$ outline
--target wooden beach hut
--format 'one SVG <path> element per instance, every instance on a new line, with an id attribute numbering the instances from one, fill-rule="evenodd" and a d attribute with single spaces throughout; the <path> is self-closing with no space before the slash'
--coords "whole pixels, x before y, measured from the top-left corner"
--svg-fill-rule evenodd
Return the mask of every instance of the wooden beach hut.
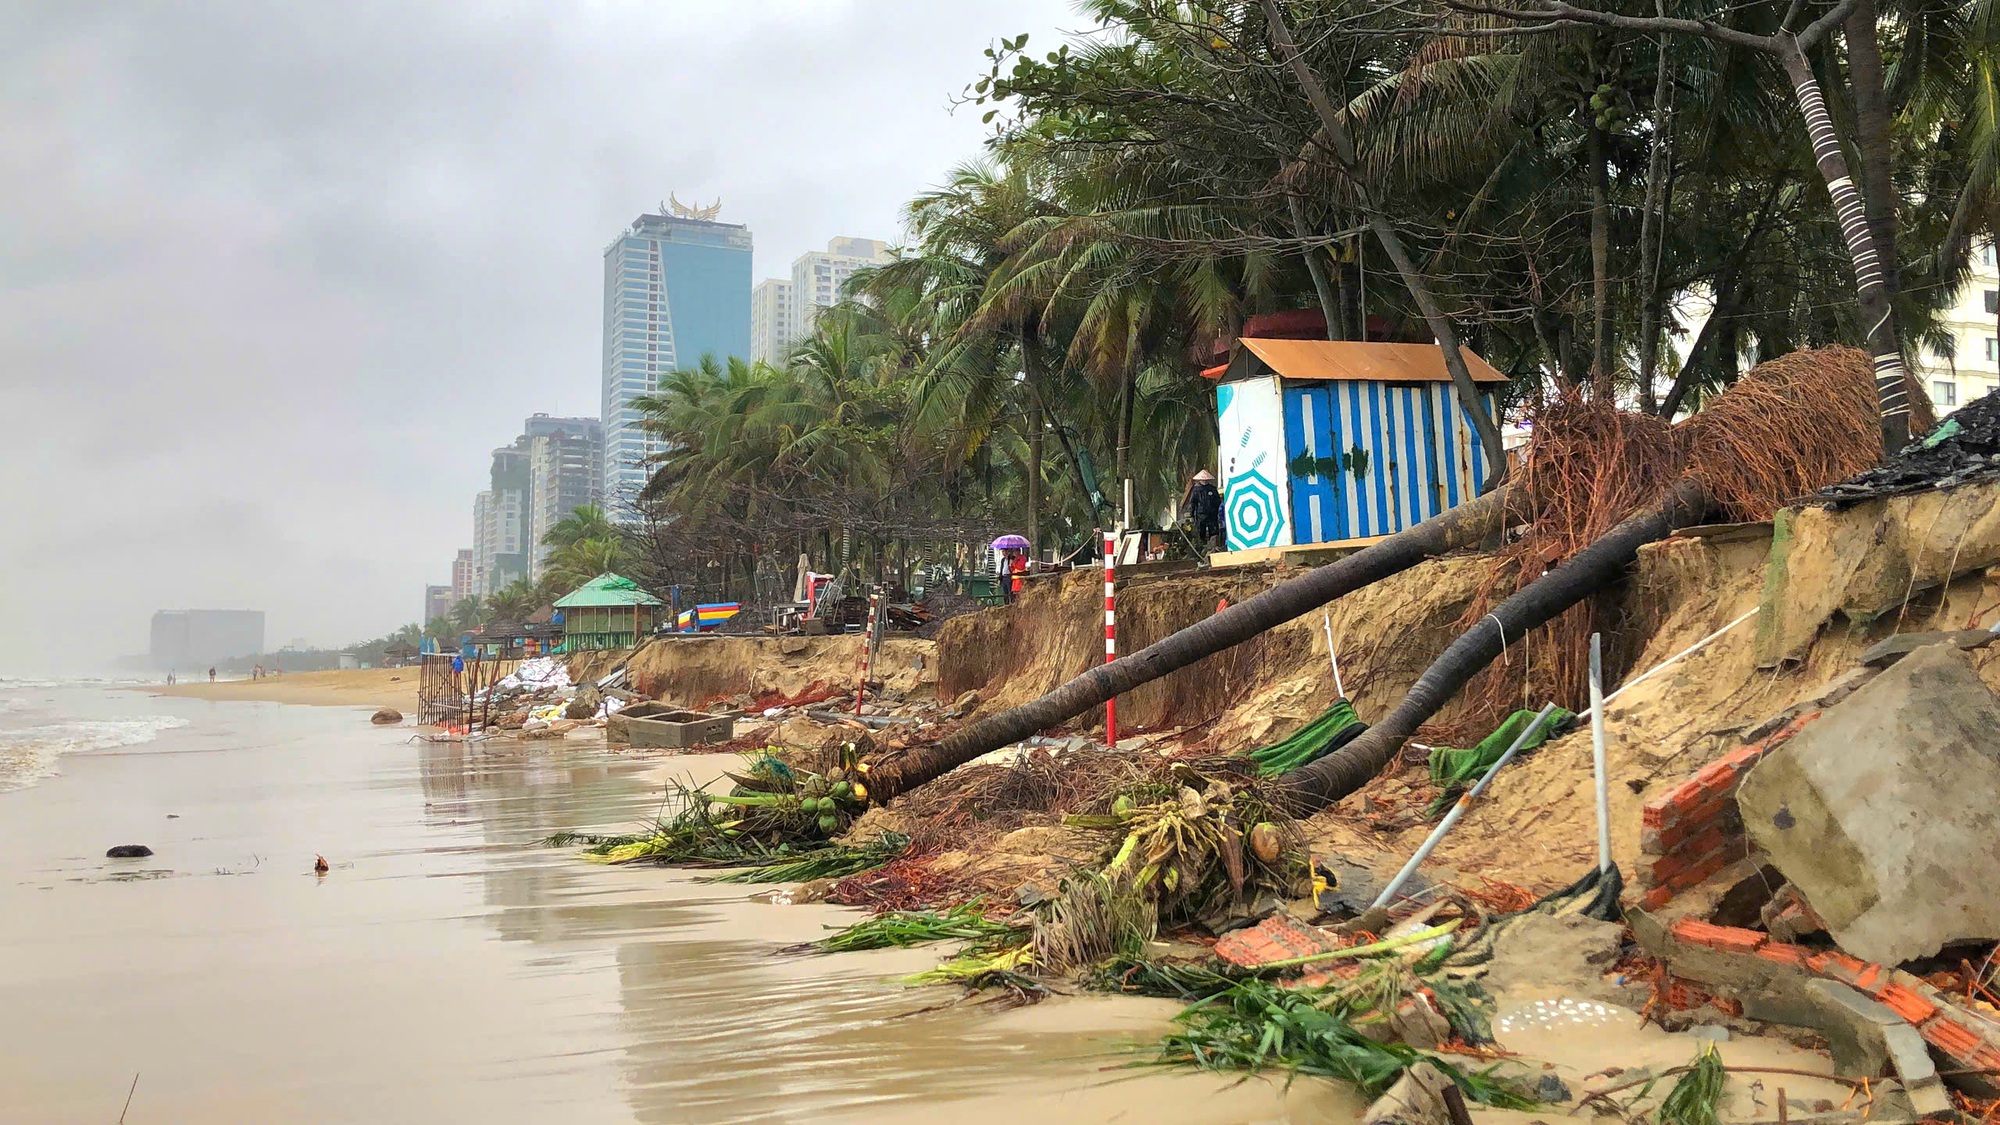
<path id="1" fill-rule="evenodd" d="M 1227 362 L 1203 373 L 1215 379 L 1219 426 L 1219 485 L 1223 493 L 1228 548 L 1232 551 L 1363 542 L 1400 531 L 1475 497 L 1493 469 L 1458 398 L 1436 344 L 1242 338 Z M 1462 352 L 1488 412 L 1498 411 L 1494 396 L 1507 377 L 1467 349 Z"/>
<path id="2" fill-rule="evenodd" d="M 629 579 L 605 572 L 553 604 L 563 615 L 564 651 L 632 647 L 651 634 L 666 611 L 662 602 Z"/>

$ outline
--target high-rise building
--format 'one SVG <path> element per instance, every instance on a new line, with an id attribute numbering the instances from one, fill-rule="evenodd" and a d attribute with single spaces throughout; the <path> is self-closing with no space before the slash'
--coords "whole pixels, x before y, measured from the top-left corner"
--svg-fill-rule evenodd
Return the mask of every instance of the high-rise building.
<path id="1" fill-rule="evenodd" d="M 793 263 L 790 287 L 791 304 L 790 327 L 794 340 L 811 332 L 819 310 L 833 305 L 856 270 L 883 264 L 893 259 L 888 244 L 878 240 L 839 236 L 828 241 L 826 252 L 813 251 L 800 256 Z"/>
<path id="2" fill-rule="evenodd" d="M 632 399 L 656 389 L 663 375 L 713 356 L 717 362 L 749 357 L 752 235 L 744 225 L 713 222 L 714 208 L 688 208 L 675 204 L 672 214 L 642 214 L 605 249 L 601 417 L 604 429 L 602 498 L 614 518 L 627 518 L 648 474 L 645 459 L 659 451 L 659 440 L 645 431 Z"/>
<path id="3" fill-rule="evenodd" d="M 603 453 L 602 426 L 595 418 L 553 419 L 537 414 L 525 428 L 529 443 L 529 534 L 530 578 L 540 580 L 549 550 L 544 541 L 552 528 L 579 507 L 599 504 Z"/>
<path id="4" fill-rule="evenodd" d="M 481 596 L 489 595 L 527 577 L 529 572 L 528 544 L 529 440 L 525 434 L 509 445 L 493 450 L 490 475 L 490 488 L 485 495 L 489 514 L 484 528 L 486 551 L 480 568 Z"/>
<path id="5" fill-rule="evenodd" d="M 448 589 L 453 604 L 481 594 L 480 568 L 472 548 L 463 548 L 458 550 L 452 566 L 452 582 Z"/>
<path id="6" fill-rule="evenodd" d="M 154 667 L 161 670 L 192 669 L 235 658 L 254 656 L 263 652 L 265 623 L 263 611 L 241 610 L 199 610 L 163 611 L 154 613 L 151 623 L 150 658 Z"/>
<path id="7" fill-rule="evenodd" d="M 1952 344 L 1949 353 L 1921 345 L 1912 347 L 1911 372 L 1922 383 L 1940 417 L 2000 387 L 2000 264 L 1993 241 L 1981 241 L 1975 245 L 1968 273 L 1951 307 L 1941 313 L 1939 327 L 1949 334 Z"/>
<path id="8" fill-rule="evenodd" d="M 425 587 L 423 620 L 423 625 L 427 628 L 435 621 L 448 616 L 456 602 L 453 585 L 430 584 Z M 460 553 L 469 555 L 469 550 Z"/>
<path id="9" fill-rule="evenodd" d="M 792 319 L 793 312 L 791 281 L 774 278 L 759 282 L 752 293 L 751 312 L 751 360 L 776 365 L 784 361 L 796 336 Z"/>

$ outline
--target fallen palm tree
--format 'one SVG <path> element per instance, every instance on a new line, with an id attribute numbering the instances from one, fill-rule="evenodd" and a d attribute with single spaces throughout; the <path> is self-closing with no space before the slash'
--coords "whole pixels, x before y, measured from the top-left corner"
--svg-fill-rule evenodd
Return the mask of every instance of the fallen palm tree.
<path id="1" fill-rule="evenodd" d="M 1700 413 L 1675 429 L 1671 449 L 1679 480 L 1661 498 L 1628 515 L 1618 511 L 1646 491 L 1642 484 L 1593 517 L 1620 521 L 1544 574 L 1529 570 L 1526 563 L 1554 554 L 1547 546 L 1575 539 L 1574 527 L 1585 526 L 1574 491 L 1544 486 L 1533 498 L 1541 518 L 1515 551 L 1522 564 L 1518 591 L 1489 607 L 1474 605 L 1478 617 L 1422 674 L 1391 713 L 1343 748 L 1286 776 L 1287 804 L 1296 815 L 1310 814 L 1362 787 L 1383 768 L 1406 740 L 1506 650 L 1622 578 L 1640 548 L 1714 515 L 1733 520 L 1765 520 L 1785 503 L 1875 464 L 1875 448 L 1853 438 L 1874 426 L 1873 365 L 1855 348 L 1827 348 L 1792 354 L 1757 366 Z M 1539 434 L 1523 484 L 1580 453 L 1555 425 L 1551 439 Z M 1648 435 L 1596 450 L 1598 460 L 1657 462 L 1661 445 Z M 1561 651 L 1544 665 L 1581 666 L 1591 626 L 1586 618 L 1555 641 Z M 1602 470 L 1580 477 L 1586 495 L 1601 489 Z M 1916 420 L 1926 430 L 1932 422 L 1926 409 Z M 1548 513 L 1570 513 L 1566 520 L 1551 519 Z"/>
<path id="2" fill-rule="evenodd" d="M 1118 660 L 1095 667 L 1036 700 L 979 721 L 932 745 L 914 747 L 895 761 L 883 763 L 871 776 L 871 789 L 877 802 L 887 802 L 983 755 L 1084 714 L 1119 695 L 1251 639 L 1353 591 L 1409 569 L 1429 559 L 1474 545 L 1504 529 L 1516 491 L 1504 486 L 1337 561 L 1280 584 Z"/>
<path id="3" fill-rule="evenodd" d="M 1874 426 L 1873 366 L 1858 349 L 1839 347 L 1799 352 L 1759 365 L 1665 439 L 1665 429 L 1603 407 L 1581 410 L 1566 429 L 1560 410 L 1539 427 L 1522 480 L 1216 614 L 1117 661 L 1093 668 L 1030 703 L 1000 713 L 879 767 L 870 780 L 878 803 L 912 790 L 979 756 L 1086 713 L 1107 700 L 1243 642 L 1339 597 L 1437 556 L 1474 545 L 1501 528 L 1510 514 L 1536 513 L 1531 533 L 1511 552 L 1518 561 L 1518 589 L 1487 609 L 1436 661 L 1387 719 L 1346 746 L 1290 775 L 1293 804 L 1308 812 L 1351 792 L 1381 768 L 1395 748 L 1512 644 L 1621 578 L 1641 547 L 1706 518 L 1765 519 L 1782 503 L 1869 467 L 1878 456 L 1873 446 L 1856 438 Z M 1928 428 L 1928 410 L 1915 423 Z M 1599 432 L 1577 434 L 1587 423 Z"/>

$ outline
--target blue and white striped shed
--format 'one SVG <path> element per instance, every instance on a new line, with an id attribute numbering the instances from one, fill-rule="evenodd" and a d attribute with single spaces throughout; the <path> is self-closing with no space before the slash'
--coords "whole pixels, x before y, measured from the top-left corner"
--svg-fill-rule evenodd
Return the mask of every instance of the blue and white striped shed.
<path id="1" fill-rule="evenodd" d="M 1430 344 L 1243 338 L 1230 362 L 1218 372 L 1219 456 L 1230 550 L 1366 539 L 1398 532 L 1474 497 L 1491 472 L 1481 444 L 1456 396 L 1438 348 Z M 1492 392 L 1507 378 L 1469 350 L 1463 353 L 1487 411 L 1498 413 Z"/>

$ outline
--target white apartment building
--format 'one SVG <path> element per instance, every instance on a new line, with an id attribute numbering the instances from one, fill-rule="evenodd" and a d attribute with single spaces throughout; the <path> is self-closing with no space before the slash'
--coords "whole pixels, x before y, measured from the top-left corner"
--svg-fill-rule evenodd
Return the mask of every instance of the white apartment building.
<path id="1" fill-rule="evenodd" d="M 1912 370 L 1922 381 L 1940 417 L 2000 387 L 2000 269 L 1992 242 L 1977 247 L 1969 274 L 1952 307 L 1942 317 L 1943 326 L 1950 334 L 1954 344 L 1948 356 L 1923 347 L 1913 349 Z"/>
<path id="2" fill-rule="evenodd" d="M 751 306 L 751 360 L 778 366 L 786 359 L 791 345 L 797 336 L 793 319 L 791 282 L 773 277 L 759 283 L 753 290 Z"/>
<path id="3" fill-rule="evenodd" d="M 826 252 L 809 252 L 794 260 L 790 285 L 791 326 L 794 340 L 809 333 L 820 309 L 833 305 L 856 270 L 885 263 L 892 260 L 888 244 L 878 240 L 841 236 L 829 240 Z"/>
<path id="4" fill-rule="evenodd" d="M 483 598 L 527 575 L 524 556 L 524 499 L 521 489 L 484 490 L 476 495 L 474 510 L 474 573 L 479 586 L 478 595 Z"/>

